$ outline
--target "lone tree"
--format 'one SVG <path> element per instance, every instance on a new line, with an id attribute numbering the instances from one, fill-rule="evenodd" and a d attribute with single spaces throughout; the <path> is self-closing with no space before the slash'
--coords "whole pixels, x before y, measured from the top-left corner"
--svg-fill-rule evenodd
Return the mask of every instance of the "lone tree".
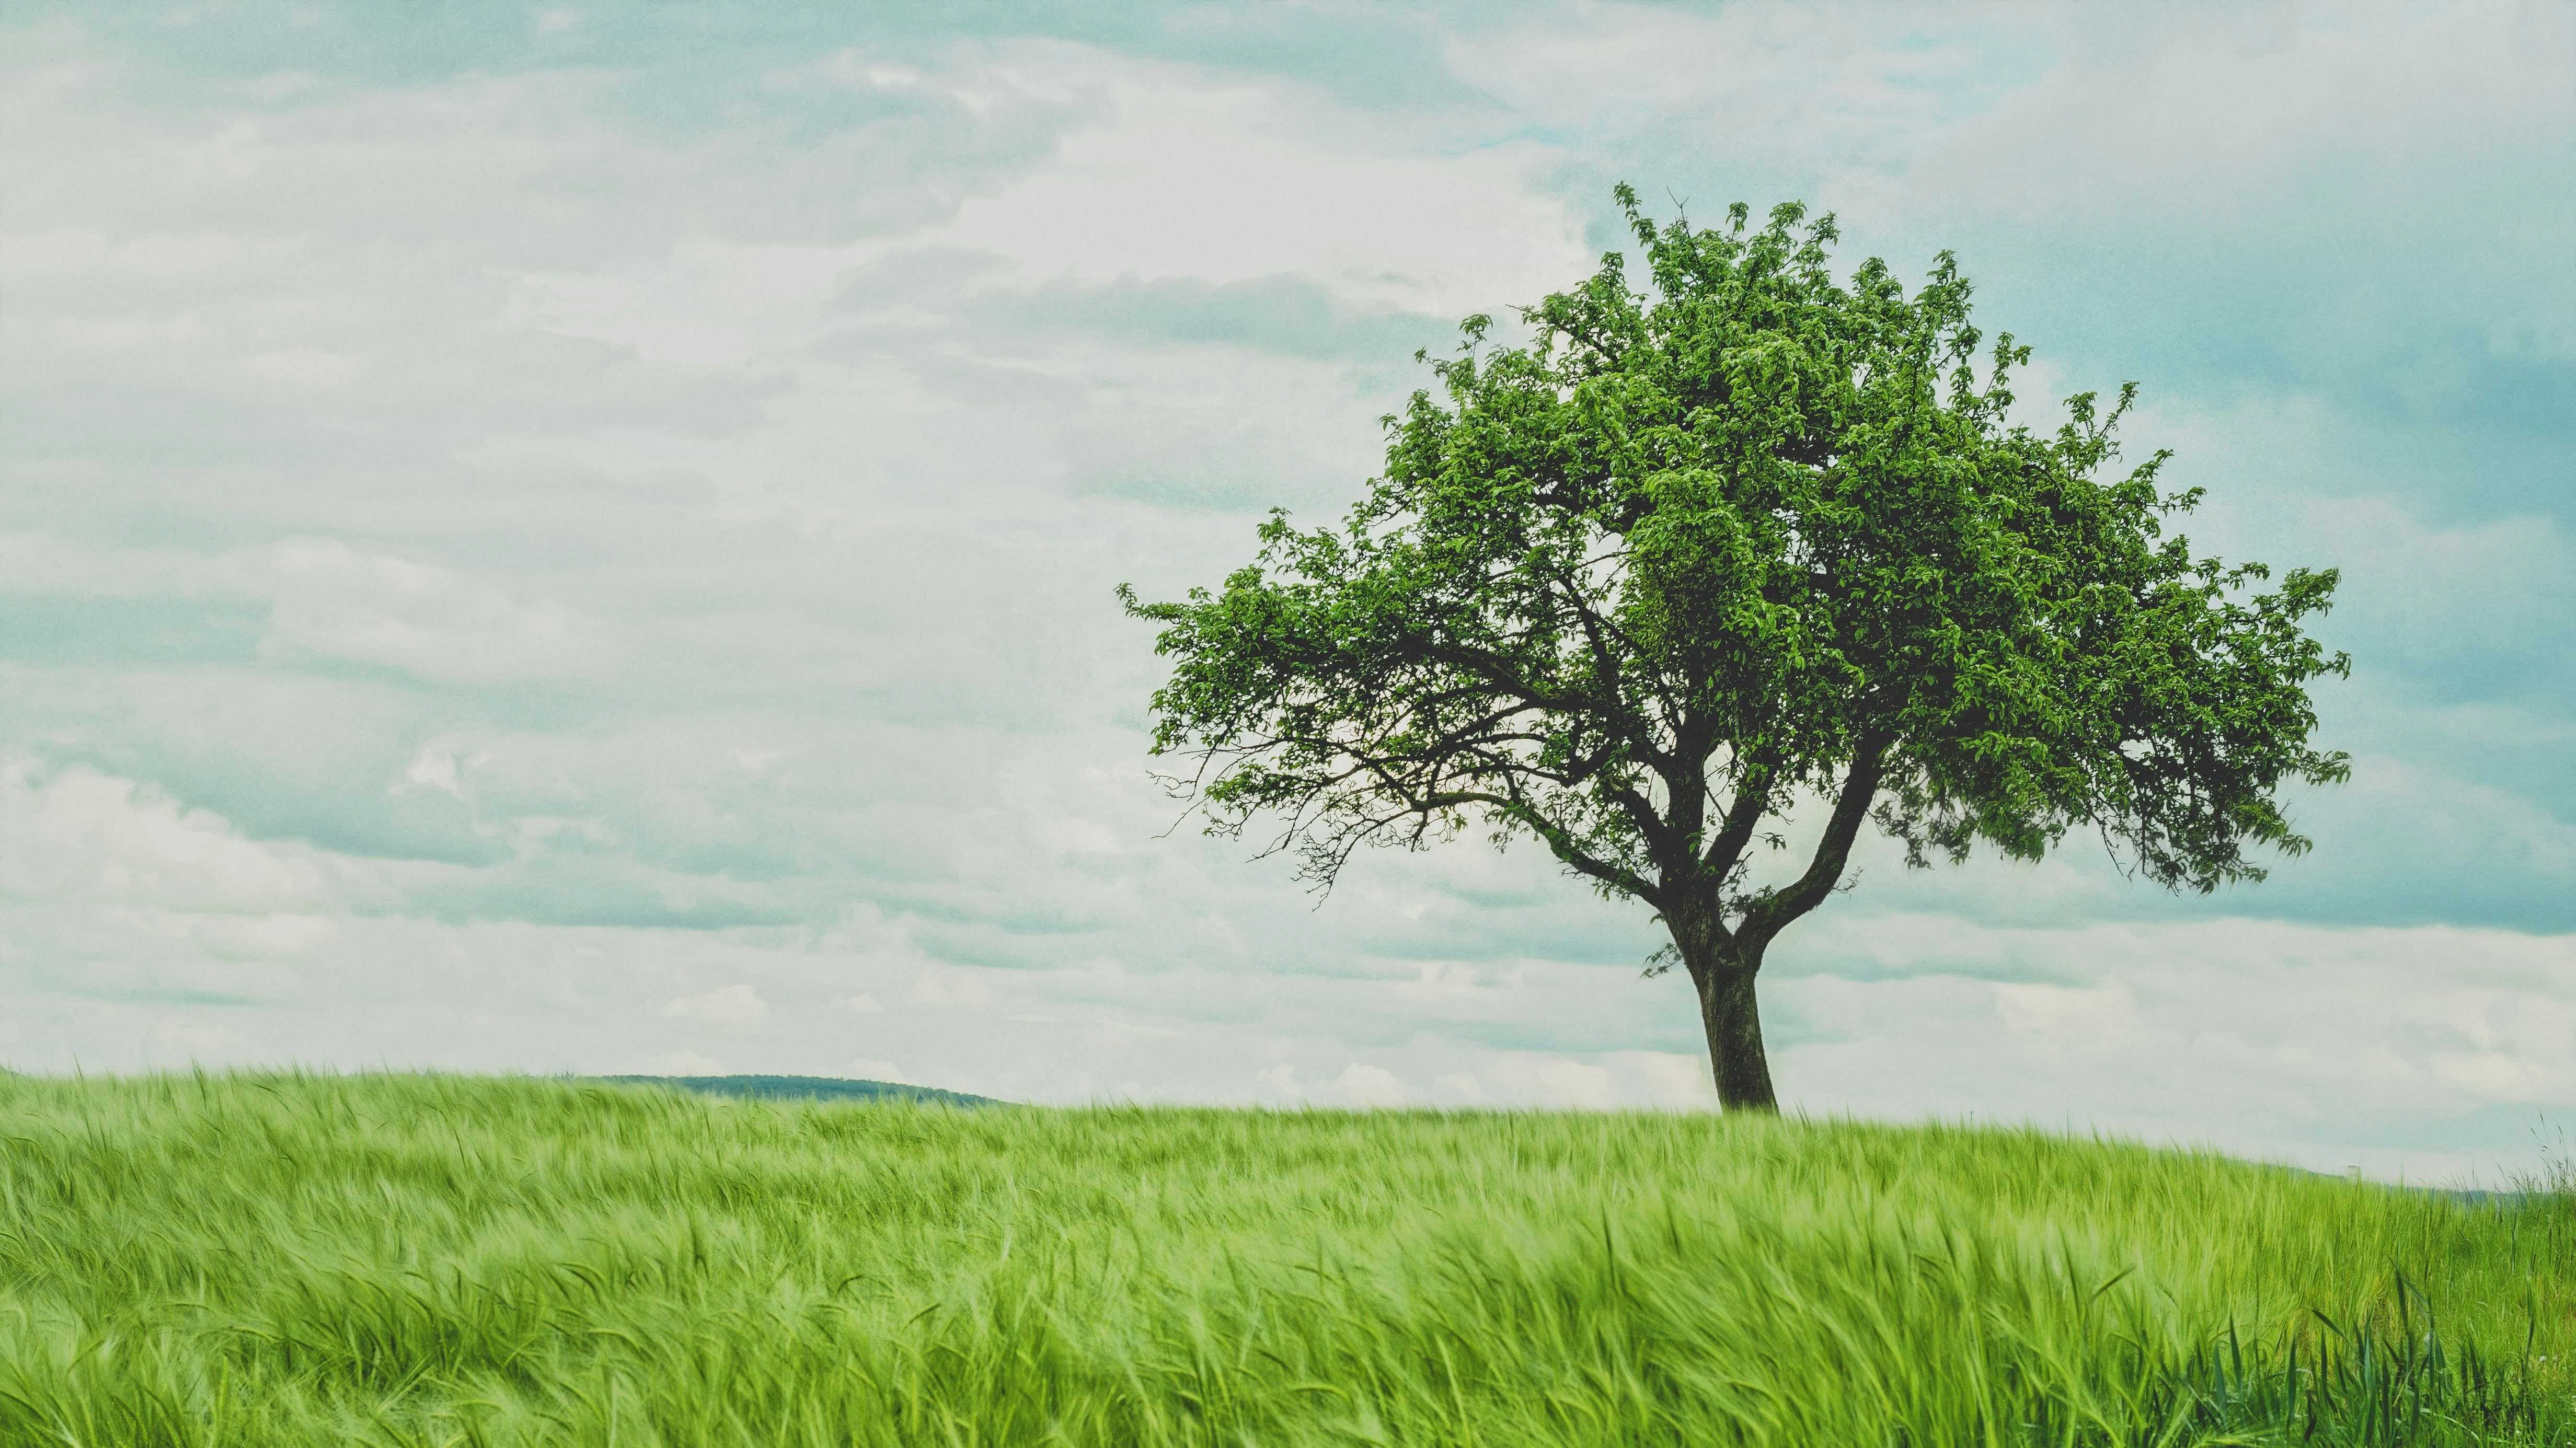
<path id="1" fill-rule="evenodd" d="M 1644 901 L 1671 934 L 1649 972 L 1681 964 L 1693 984 L 1724 1106 L 1775 1110 L 1754 983 L 1777 936 L 1836 892 L 1865 819 L 1904 845 L 1908 865 L 1964 860 L 1978 841 L 2028 860 L 2088 823 L 2122 866 L 2176 890 L 2265 877 L 2246 848 L 2308 849 L 2274 798 L 2282 780 L 2342 781 L 2348 756 L 2313 750 L 2309 679 L 2349 671 L 2300 627 L 2329 606 L 2335 571 L 2291 570 L 2265 594 L 2266 568 L 2197 557 L 2161 523 L 2201 497 L 2158 490 L 2163 451 L 2121 477 L 2101 477 L 2134 384 L 2106 412 L 2081 393 L 2052 437 L 2005 425 L 2010 374 L 2030 350 L 1998 335 L 1980 383 L 1968 283 L 1946 250 L 1912 297 L 1876 258 L 1839 286 L 1826 265 L 1835 222 L 1783 204 L 1754 232 L 1739 202 L 1725 230 L 1653 225 L 1624 184 L 1615 192 L 1651 268 L 1654 296 L 1631 292 L 1617 252 L 1585 283 L 1520 312 L 1537 330 L 1529 346 L 1482 351 L 1490 317 L 1466 318 L 1457 357 L 1432 364 L 1445 398 L 1419 390 L 1387 427 L 1386 469 L 1340 527 L 1301 531 L 1274 509 L 1256 562 L 1179 603 L 1120 598 L 1130 616 L 1155 621 L 1174 674 L 1154 695 L 1154 751 L 1196 761 L 1166 784 L 1229 837 L 1266 812 L 1324 891 L 1361 843 L 1421 848 L 1476 824 L 1500 846 L 1526 833 L 1605 895 Z M 1792 817 L 1816 842 L 1765 883 L 1756 846 L 1782 850 Z"/>

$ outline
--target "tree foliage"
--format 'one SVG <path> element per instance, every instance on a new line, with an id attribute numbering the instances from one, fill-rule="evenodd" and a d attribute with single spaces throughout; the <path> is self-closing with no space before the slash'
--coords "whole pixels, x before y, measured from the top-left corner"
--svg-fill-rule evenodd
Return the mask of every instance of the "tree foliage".
<path id="1" fill-rule="evenodd" d="M 1877 258 L 1837 282 L 1827 262 L 1835 222 L 1783 204 L 1757 229 L 1740 203 L 1724 228 L 1655 227 L 1623 185 L 1617 192 L 1651 276 L 1652 294 L 1636 291 L 1615 251 L 1588 281 L 1521 311 L 1536 335 L 1523 347 L 1487 346 L 1490 318 L 1469 317 L 1457 355 L 1432 362 L 1438 383 L 1387 418 L 1386 469 L 1338 527 L 1299 529 L 1279 510 L 1260 527 L 1258 560 L 1178 603 L 1121 597 L 1131 615 L 1156 622 L 1173 674 L 1154 696 L 1154 752 L 1195 762 L 1173 785 L 1229 835 L 1267 815 L 1324 889 L 1363 843 L 1419 848 L 1471 828 L 1537 840 L 1605 894 L 1641 899 L 1673 929 L 1675 957 L 1701 979 L 1756 970 L 1769 940 L 1835 890 L 1865 819 L 1903 843 L 1910 863 L 1965 859 L 1978 844 L 2028 860 L 2089 825 L 2125 866 L 2167 887 L 2200 891 L 2265 874 L 2248 849 L 2305 850 L 2276 796 L 2283 780 L 2340 781 L 2346 756 L 2314 749 L 2309 680 L 2348 669 L 2301 626 L 2330 603 L 2335 572 L 2267 569 L 2198 556 L 2165 526 L 2201 496 L 2159 488 L 2163 451 L 2120 473 L 2115 433 L 2135 394 L 2073 396 L 2053 434 L 2008 424 L 2012 376 L 2031 354 L 2005 333 L 1980 357 L 1967 280 L 1947 251 L 1911 297 Z M 1822 839 L 1777 880 L 1754 868 L 1800 808 Z"/>

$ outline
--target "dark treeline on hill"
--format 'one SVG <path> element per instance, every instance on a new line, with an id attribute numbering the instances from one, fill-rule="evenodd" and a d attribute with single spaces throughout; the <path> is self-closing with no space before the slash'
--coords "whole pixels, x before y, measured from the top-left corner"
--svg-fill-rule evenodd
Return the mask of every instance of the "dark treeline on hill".
<path id="1" fill-rule="evenodd" d="M 866 1080 L 785 1075 L 741 1075 L 678 1077 L 640 1075 L 612 1075 L 577 1079 L 612 1084 L 663 1086 L 701 1095 L 751 1099 L 797 1101 L 904 1100 L 964 1107 L 997 1104 L 992 1098 L 920 1086 Z"/>

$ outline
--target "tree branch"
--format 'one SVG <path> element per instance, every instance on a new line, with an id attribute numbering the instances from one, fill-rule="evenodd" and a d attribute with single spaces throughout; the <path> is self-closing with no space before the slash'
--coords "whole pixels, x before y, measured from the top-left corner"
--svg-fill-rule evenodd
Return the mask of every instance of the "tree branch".
<path id="1" fill-rule="evenodd" d="M 1830 895 L 1845 868 L 1853 842 L 1885 775 L 1886 755 L 1893 737 L 1871 732 L 1859 741 L 1842 791 L 1807 871 L 1796 881 L 1782 890 L 1768 892 L 1749 909 L 1739 934 L 1749 949 L 1758 954 L 1783 928 L 1814 909 Z"/>
<path id="2" fill-rule="evenodd" d="M 1431 809 L 1478 802 L 1493 807 L 1530 830 L 1569 868 L 1612 886 L 1660 910 L 1664 908 L 1664 891 L 1633 871 L 1592 855 L 1575 844 L 1571 835 L 1560 826 L 1542 817 L 1522 799 L 1485 791 L 1451 791 L 1425 800 Z"/>
<path id="3" fill-rule="evenodd" d="M 1722 881 L 1737 865 L 1771 803 L 1771 782 L 1776 767 L 1775 752 L 1766 746 L 1755 751 L 1738 783 L 1736 794 L 1726 813 L 1717 836 L 1710 843 L 1701 861 L 1704 870 L 1712 877 Z"/>

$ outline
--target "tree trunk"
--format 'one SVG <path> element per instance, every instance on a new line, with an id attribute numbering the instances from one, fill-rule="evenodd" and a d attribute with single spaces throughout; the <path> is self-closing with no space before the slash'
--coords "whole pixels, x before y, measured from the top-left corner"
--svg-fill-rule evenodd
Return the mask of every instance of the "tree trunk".
<path id="1" fill-rule="evenodd" d="M 1778 1112 L 1767 1062 L 1756 1000 L 1755 983 L 1759 961 L 1728 960 L 1721 957 L 1693 971 L 1715 1082 L 1723 1108 L 1729 1111 Z"/>

